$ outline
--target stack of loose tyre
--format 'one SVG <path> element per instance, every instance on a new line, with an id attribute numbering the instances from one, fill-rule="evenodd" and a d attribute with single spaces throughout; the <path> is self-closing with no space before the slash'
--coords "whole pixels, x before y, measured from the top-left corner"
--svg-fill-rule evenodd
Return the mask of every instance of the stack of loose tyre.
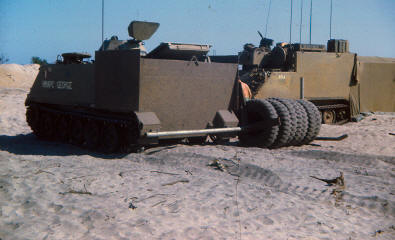
<path id="1" fill-rule="evenodd" d="M 270 98 L 265 100 L 259 99 L 253 99 L 246 102 L 245 111 L 246 120 L 243 124 L 245 127 L 254 126 L 251 130 L 242 132 L 239 136 L 240 141 L 242 145 L 255 146 L 266 148 L 277 148 L 289 146 L 298 146 L 311 143 L 317 136 L 321 127 L 321 116 L 319 111 L 314 104 L 306 100 L 297 100 L 278 98 Z"/>

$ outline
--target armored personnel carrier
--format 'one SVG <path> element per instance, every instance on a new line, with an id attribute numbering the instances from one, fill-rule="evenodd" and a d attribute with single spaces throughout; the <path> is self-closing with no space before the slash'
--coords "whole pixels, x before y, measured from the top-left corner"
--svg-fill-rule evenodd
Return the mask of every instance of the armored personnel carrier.
<path id="1" fill-rule="evenodd" d="M 239 134 L 242 142 L 263 147 L 278 147 L 288 145 L 299 145 L 312 141 L 318 133 L 320 125 L 318 110 L 310 102 L 281 99 L 257 100 L 245 101 L 237 75 L 238 64 L 211 62 L 207 56 L 210 46 L 197 44 L 163 43 L 147 54 L 142 41 L 150 38 L 159 27 L 158 23 L 134 21 L 129 25 L 128 31 L 132 39 L 125 41 L 120 40 L 115 36 L 105 41 L 95 54 L 95 61 L 85 61 L 91 56 L 81 53 L 65 53 L 53 64 L 42 66 L 25 103 L 27 107 L 26 118 L 30 127 L 38 137 L 49 140 L 57 140 L 108 153 L 116 151 L 132 151 L 144 146 L 170 140 L 175 141 L 185 139 L 191 143 L 203 143 L 209 134 L 216 142 Z"/>
<path id="2" fill-rule="evenodd" d="M 271 97 L 281 97 L 294 99 L 305 98 L 314 103 L 320 110 L 323 124 L 345 123 L 361 112 L 372 111 L 395 111 L 395 81 L 395 59 L 372 57 L 361 57 L 349 52 L 349 44 L 347 40 L 332 39 L 328 41 L 327 46 L 318 44 L 296 44 L 279 43 L 272 48 L 273 40 L 264 38 L 261 34 L 261 41 L 258 47 L 251 44 L 245 44 L 242 52 L 233 56 L 212 56 L 212 61 L 221 62 L 239 63 L 243 70 L 239 72 L 241 81 L 245 82 L 251 89 L 254 99 L 263 99 Z"/>

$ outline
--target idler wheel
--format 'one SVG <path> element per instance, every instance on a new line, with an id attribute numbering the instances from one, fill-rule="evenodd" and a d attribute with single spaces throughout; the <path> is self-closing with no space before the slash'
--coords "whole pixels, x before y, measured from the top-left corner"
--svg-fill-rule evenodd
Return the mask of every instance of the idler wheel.
<path id="1" fill-rule="evenodd" d="M 109 123 L 107 124 L 105 124 L 105 126 L 103 128 L 101 140 L 101 147 L 104 153 L 111 153 L 117 150 L 117 149 L 119 145 L 119 136 L 118 131 L 115 125 L 116 124 Z"/>
<path id="2" fill-rule="evenodd" d="M 94 149 L 98 146 L 99 142 L 100 134 L 100 127 L 97 121 L 93 120 L 89 120 L 85 122 L 84 131 L 84 142 L 85 146 L 89 149 Z"/>
<path id="3" fill-rule="evenodd" d="M 82 120 L 78 118 L 73 118 L 71 124 L 71 134 L 70 139 L 71 137 L 71 143 L 77 145 L 81 145 L 84 139 L 83 136 L 83 127 Z"/>

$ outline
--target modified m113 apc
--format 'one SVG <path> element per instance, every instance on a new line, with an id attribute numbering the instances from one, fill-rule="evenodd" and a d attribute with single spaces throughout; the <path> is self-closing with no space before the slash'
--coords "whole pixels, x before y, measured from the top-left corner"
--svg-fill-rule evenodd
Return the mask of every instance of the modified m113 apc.
<path id="1" fill-rule="evenodd" d="M 245 101 L 240 83 L 237 78 L 238 64 L 211 62 L 207 56 L 210 46 L 197 44 L 163 43 L 147 54 L 142 41 L 150 38 L 159 27 L 158 23 L 134 21 L 128 27 L 131 40 L 123 41 L 114 36 L 104 42 L 95 55 L 95 61 L 83 61 L 89 55 L 78 53 L 66 53 L 53 64 L 42 66 L 26 100 L 27 111 L 26 115 L 28 123 L 37 136 L 44 139 L 68 142 L 91 149 L 107 152 L 122 151 L 132 151 L 146 145 L 169 141 L 176 142 L 183 139 L 191 143 L 203 143 L 209 134 L 215 141 L 239 135 L 242 142 L 263 147 L 278 147 L 288 145 L 299 145 L 312 141 L 318 133 L 320 124 L 315 119 L 320 113 L 306 101 L 299 102 L 291 100 L 279 99 Z M 296 114 L 293 106 L 297 106 L 304 118 L 301 122 Z"/>
<path id="2" fill-rule="evenodd" d="M 237 56 L 213 56 L 211 60 L 219 62 L 238 62 L 243 68 L 239 73 L 241 81 L 245 82 L 251 89 L 254 99 L 263 99 L 273 97 L 279 97 L 295 99 L 303 98 L 312 101 L 319 109 L 322 116 L 322 122 L 330 124 L 337 123 L 344 123 L 361 112 L 372 111 L 395 111 L 395 63 L 395 59 L 374 57 L 362 57 L 349 52 L 349 44 L 347 40 L 332 39 L 328 41 L 327 46 L 318 44 L 284 43 L 278 43 L 272 48 L 273 40 L 265 38 L 261 35 L 262 39 L 258 48 L 252 44 L 245 44 L 242 52 Z"/>

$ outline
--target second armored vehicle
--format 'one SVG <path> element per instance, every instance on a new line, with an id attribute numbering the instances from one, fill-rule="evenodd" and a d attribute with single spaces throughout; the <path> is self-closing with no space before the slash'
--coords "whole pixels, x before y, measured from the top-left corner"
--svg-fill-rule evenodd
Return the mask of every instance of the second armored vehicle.
<path id="1" fill-rule="evenodd" d="M 349 53 L 349 41 L 332 39 L 328 41 L 327 45 L 294 43 L 296 44 L 279 43 L 272 49 L 273 40 L 266 38 L 262 38 L 258 48 L 252 44 L 245 44 L 242 52 L 233 56 L 212 56 L 212 61 L 239 63 L 243 69 L 239 73 L 241 81 L 247 83 L 252 91 L 253 98 L 260 99 L 271 97 L 282 97 L 295 99 L 306 98 L 315 104 L 320 110 L 323 123 L 344 123 L 361 112 L 372 111 L 395 111 L 395 63 L 395 59 L 374 57 L 361 57 L 354 53 Z"/>

